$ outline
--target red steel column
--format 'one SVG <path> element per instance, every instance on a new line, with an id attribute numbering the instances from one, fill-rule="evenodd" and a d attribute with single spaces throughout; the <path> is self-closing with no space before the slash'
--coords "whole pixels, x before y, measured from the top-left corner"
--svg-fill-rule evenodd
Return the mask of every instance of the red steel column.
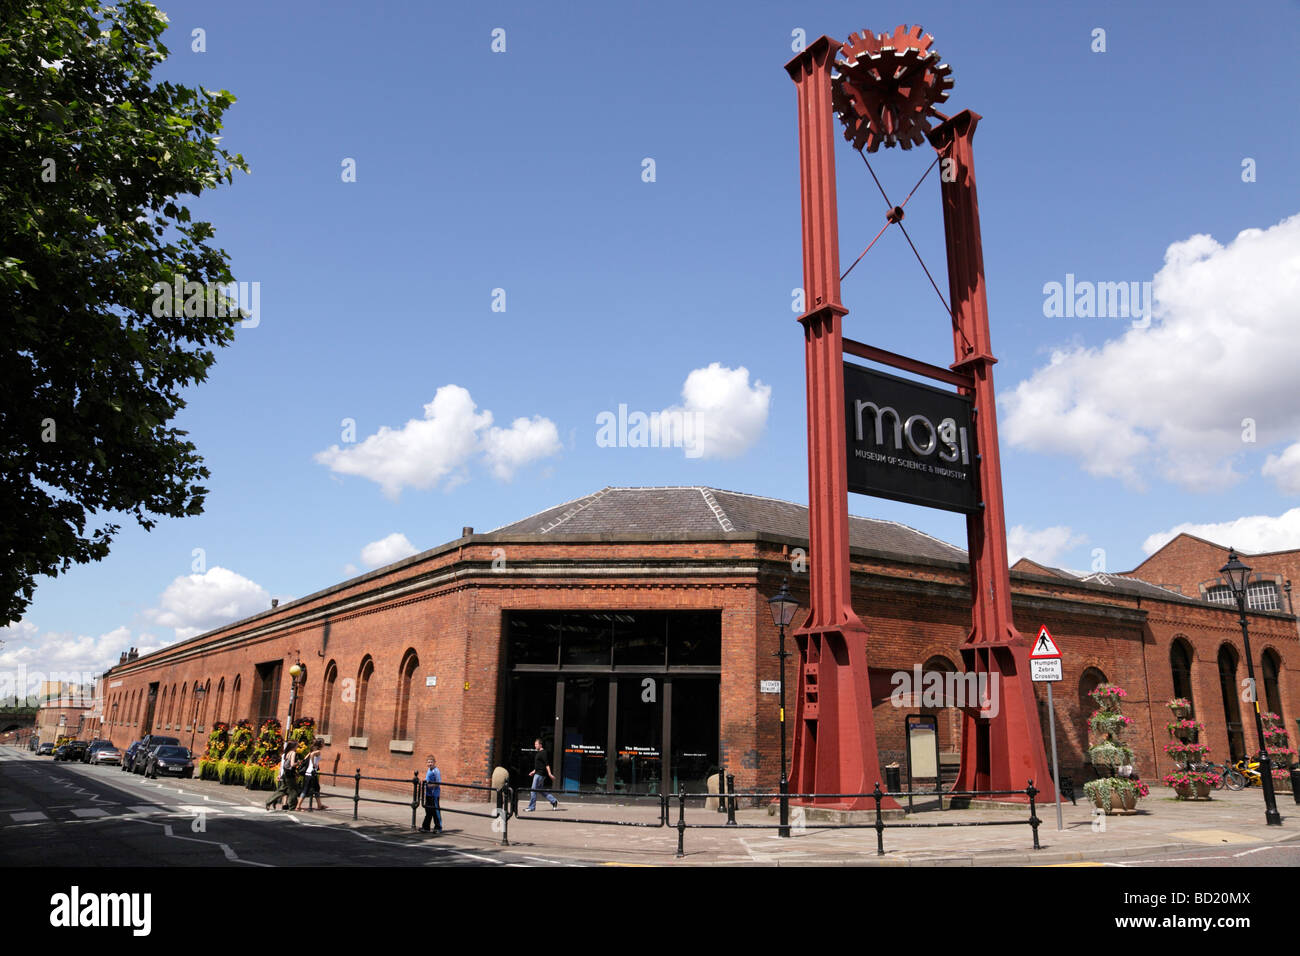
<path id="1" fill-rule="evenodd" d="M 830 73 L 841 43 L 823 35 L 785 66 L 797 86 L 804 287 L 808 311 L 800 318 L 805 334 L 809 460 L 810 614 L 805 626 L 794 634 L 800 652 L 791 779 L 791 792 L 868 793 L 880 779 L 866 649 L 868 631 L 852 609 L 849 566 L 849 542 L 841 319 L 847 312 L 840 300 L 837 210 Z M 861 798 L 835 802 L 852 810 L 874 807 L 874 800 Z"/>
<path id="2" fill-rule="evenodd" d="M 1021 789 L 1031 777 L 1045 800 L 1055 799 L 1028 664 L 1029 643 L 1016 631 L 1013 622 L 992 366 L 996 363 L 991 348 L 972 144 L 979 115 L 967 110 L 942 123 L 929 134 L 930 141 L 943 158 L 941 188 L 954 327 L 955 361 L 951 368 L 973 375 L 974 388 L 962 391 L 974 398 L 979 480 L 983 509 L 967 516 L 969 560 L 972 595 L 972 626 L 962 652 L 967 669 L 998 683 L 997 714 L 981 718 L 978 708 L 968 707 L 963 712 L 962 763 L 955 790 Z"/>

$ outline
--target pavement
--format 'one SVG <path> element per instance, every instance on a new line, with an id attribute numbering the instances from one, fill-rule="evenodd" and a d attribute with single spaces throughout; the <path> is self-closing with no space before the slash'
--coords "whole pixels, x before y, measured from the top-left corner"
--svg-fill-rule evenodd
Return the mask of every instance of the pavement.
<path id="1" fill-rule="evenodd" d="M 726 825 L 726 815 L 705 808 L 703 796 L 688 800 L 682 844 L 686 856 L 677 858 L 679 805 L 675 797 L 669 800 L 669 827 L 661 826 L 659 801 L 589 802 L 560 793 L 558 810 L 539 798 L 535 812 L 525 812 L 527 791 L 522 791 L 518 815 L 510 818 L 504 832 L 512 851 L 543 855 L 547 859 L 621 866 L 694 865 L 795 865 L 942 866 L 1069 865 L 1228 847 L 1244 859 L 1252 849 L 1294 843 L 1300 852 L 1300 809 L 1288 791 L 1277 794 L 1282 826 L 1266 826 L 1262 790 L 1216 791 L 1208 801 L 1179 801 L 1168 788 L 1154 788 L 1133 815 L 1102 815 L 1080 799 L 1077 805 L 1062 801 L 1062 829 L 1057 829 L 1055 804 L 1038 805 L 1040 849 L 1034 850 L 1028 808 L 1004 805 L 940 811 L 935 807 L 886 821 L 883 855 L 878 855 L 873 813 L 859 816 L 868 829 L 833 829 L 818 821 L 801 822 L 795 810 L 791 838 L 777 836 L 775 808 L 758 807 L 737 810 L 735 827 Z M 442 806 L 446 831 L 439 839 L 468 847 L 500 846 L 503 834 L 499 820 L 469 815 L 490 812 L 484 804 L 454 799 L 450 788 L 444 788 Z M 357 805 L 358 818 L 410 825 L 410 805 L 401 808 L 361 800 Z M 352 815 L 354 785 L 326 788 L 328 805 Z M 360 796 L 394 800 L 395 795 L 362 789 Z"/>
<path id="2" fill-rule="evenodd" d="M 324 811 L 269 814 L 261 808 L 269 794 L 202 780 L 168 780 L 165 786 L 183 803 L 221 802 L 240 806 L 247 814 L 294 818 L 305 825 L 360 829 L 370 841 L 380 828 L 405 841 L 427 841 L 463 859 L 509 859 L 518 865 L 701 866 L 930 866 L 1105 865 L 1109 861 L 1219 850 L 1243 864 L 1278 859 L 1277 846 L 1300 853 L 1300 810 L 1289 792 L 1277 793 L 1282 826 L 1266 827 L 1262 794 L 1258 789 L 1214 792 L 1209 801 L 1177 801 L 1169 789 L 1155 787 L 1133 815 L 1095 816 L 1089 805 L 1062 803 L 1062 829 L 1057 829 L 1055 804 L 1038 806 L 1040 850 L 1034 850 L 1028 807 L 998 806 L 948 810 L 928 809 L 885 822 L 883 855 L 878 855 L 873 813 L 859 817 L 866 829 L 832 829 L 822 821 L 803 820 L 796 809 L 790 839 L 777 836 L 777 817 L 766 807 L 741 808 L 736 814 L 737 826 L 726 826 L 726 815 L 704 807 L 703 795 L 688 800 L 682 844 L 685 856 L 678 858 L 678 800 L 670 799 L 669 825 L 664 827 L 658 800 L 606 798 L 590 801 L 560 793 L 558 810 L 539 798 L 536 812 L 525 813 L 527 790 L 519 803 L 520 814 L 505 822 L 491 816 L 491 804 L 466 799 L 443 785 L 443 835 L 422 834 L 412 828 L 411 785 L 384 792 L 371 782 L 354 804 L 355 781 L 341 774 L 336 785 L 325 775 Z M 110 782 L 120 783 L 122 775 L 114 768 L 94 768 Z"/>

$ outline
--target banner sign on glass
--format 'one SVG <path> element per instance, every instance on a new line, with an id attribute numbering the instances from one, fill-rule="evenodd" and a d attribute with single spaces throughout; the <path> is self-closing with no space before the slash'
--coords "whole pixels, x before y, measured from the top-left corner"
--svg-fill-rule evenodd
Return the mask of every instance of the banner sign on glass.
<path id="1" fill-rule="evenodd" d="M 951 392 L 844 362 L 848 491 L 965 513 L 978 510 L 975 434 L 971 426 L 972 408 L 971 400 Z"/>

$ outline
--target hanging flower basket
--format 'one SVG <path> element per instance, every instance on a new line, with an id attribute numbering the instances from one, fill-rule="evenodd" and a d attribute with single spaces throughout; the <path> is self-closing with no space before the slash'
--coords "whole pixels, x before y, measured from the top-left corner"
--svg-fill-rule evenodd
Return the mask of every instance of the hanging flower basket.
<path id="1" fill-rule="evenodd" d="M 1191 702 L 1186 698 L 1177 698 L 1168 702 L 1168 707 L 1172 710 L 1174 718 L 1182 718 L 1188 716 L 1191 711 Z"/>
<path id="2" fill-rule="evenodd" d="M 1120 703 L 1128 696 L 1123 688 L 1113 684 L 1100 684 L 1088 694 L 1101 711 L 1118 711 Z"/>
<path id="3" fill-rule="evenodd" d="M 1208 753 L 1208 745 L 1201 743 L 1192 743 L 1179 740 L 1174 740 L 1164 746 L 1165 753 L 1181 764 L 1204 761 Z"/>
<path id="4" fill-rule="evenodd" d="M 1183 718 L 1174 720 L 1167 724 L 1167 730 L 1173 737 L 1183 741 L 1191 741 L 1203 728 L 1198 720 Z"/>
<path id="5" fill-rule="evenodd" d="M 1280 769 L 1288 768 L 1297 758 L 1297 753 L 1296 749 L 1285 747 L 1276 747 L 1269 746 L 1267 750 L 1271 763 L 1276 767 Z"/>

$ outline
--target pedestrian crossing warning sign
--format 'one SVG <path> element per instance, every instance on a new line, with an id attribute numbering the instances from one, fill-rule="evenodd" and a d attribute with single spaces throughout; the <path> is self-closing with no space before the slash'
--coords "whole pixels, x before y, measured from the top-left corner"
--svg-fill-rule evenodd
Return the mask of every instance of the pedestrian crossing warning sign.
<path id="1" fill-rule="evenodd" d="M 1029 657 L 1033 659 L 1060 658 L 1061 653 L 1045 625 L 1040 628 Z"/>

